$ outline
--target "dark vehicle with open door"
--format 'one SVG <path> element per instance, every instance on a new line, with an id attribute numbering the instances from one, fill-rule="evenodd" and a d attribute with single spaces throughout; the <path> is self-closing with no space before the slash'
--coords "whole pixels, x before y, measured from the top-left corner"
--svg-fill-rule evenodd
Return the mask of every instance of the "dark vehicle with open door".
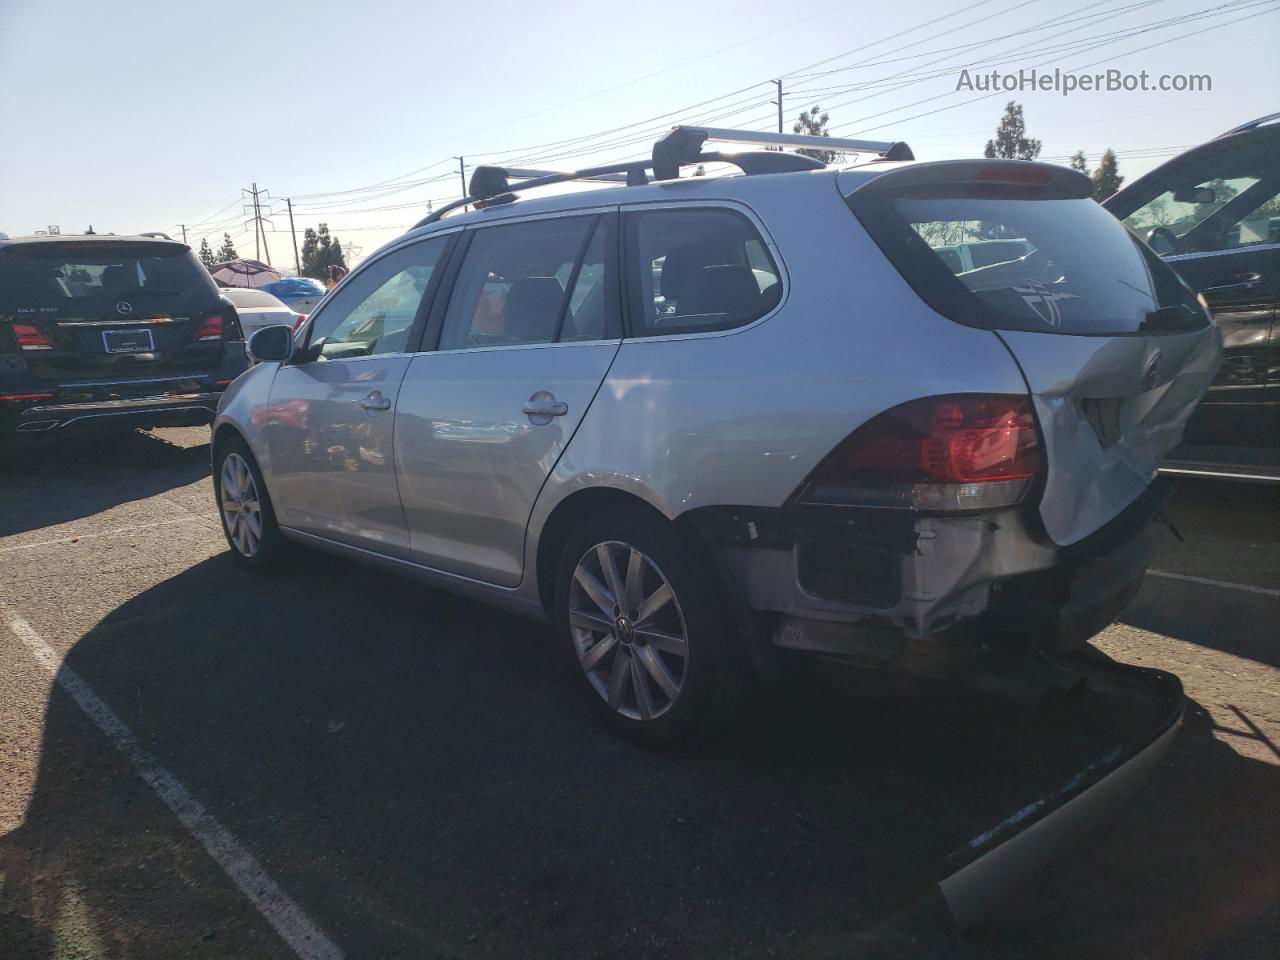
<path id="1" fill-rule="evenodd" d="M 14 449 L 21 440 L 85 429 L 196 425 L 212 422 L 221 393 L 248 365 L 243 338 L 235 308 L 225 299 L 187 245 L 161 237 L 51 236 L 6 239 L 0 234 L 0 452 Z"/>
<path id="2" fill-rule="evenodd" d="M 1143 239 L 1205 299 L 1224 337 L 1224 362 L 1206 396 L 1187 424 L 1184 441 L 1162 465 L 1166 472 L 1271 480 L 1280 479 L 1280 242 L 1280 113 L 1242 125 L 1169 161 L 1103 202 L 1105 207 Z"/>

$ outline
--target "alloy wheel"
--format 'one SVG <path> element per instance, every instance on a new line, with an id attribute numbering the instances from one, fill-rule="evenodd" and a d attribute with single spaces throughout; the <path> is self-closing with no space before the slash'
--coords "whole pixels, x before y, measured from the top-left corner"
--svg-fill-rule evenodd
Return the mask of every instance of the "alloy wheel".
<path id="1" fill-rule="evenodd" d="M 569 592 L 569 626 L 579 663 L 593 687 L 615 712 L 632 719 L 646 721 L 660 717 L 676 703 L 685 683 L 689 659 L 688 634 L 679 602 L 667 578 L 649 556 L 621 541 L 603 541 L 585 552 L 576 566 Z"/>
<path id="2" fill-rule="evenodd" d="M 239 553 L 246 558 L 255 557 L 261 543 L 262 535 L 262 521 L 261 506 L 253 475 L 246 461 L 239 453 L 231 452 L 224 458 L 220 475 L 221 510 L 228 538 Z"/>

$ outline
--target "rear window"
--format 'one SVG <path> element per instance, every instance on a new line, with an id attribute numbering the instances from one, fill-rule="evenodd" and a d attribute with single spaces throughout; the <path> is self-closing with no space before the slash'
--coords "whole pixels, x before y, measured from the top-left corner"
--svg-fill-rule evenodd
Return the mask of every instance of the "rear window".
<path id="1" fill-rule="evenodd" d="M 97 244 L 78 242 L 16 245 L 0 251 L 0 310 L 17 313 L 80 308 L 87 304 L 112 303 L 122 299 L 152 301 L 158 306 L 197 298 L 205 300 L 217 297 L 212 279 L 186 247 L 156 243 L 123 243 Z"/>
<path id="2" fill-rule="evenodd" d="M 269 293 L 251 289 L 238 289 L 230 288 L 222 290 L 224 294 L 238 307 L 245 308 L 261 307 L 266 308 L 277 308 L 285 306 L 277 297 Z"/>
<path id="3" fill-rule="evenodd" d="M 1193 293 L 1151 250 L 1131 236 L 1108 212 L 1090 199 L 1031 199 L 864 196 L 854 194 L 848 202 L 856 215 L 911 286 L 932 308 L 956 321 L 980 328 L 1107 336 L 1182 332 L 1204 327 L 1209 322 Z"/>

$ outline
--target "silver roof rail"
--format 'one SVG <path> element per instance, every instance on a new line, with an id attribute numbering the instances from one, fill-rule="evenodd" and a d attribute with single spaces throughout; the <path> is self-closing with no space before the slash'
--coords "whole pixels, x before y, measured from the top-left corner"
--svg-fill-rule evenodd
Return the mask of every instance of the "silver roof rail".
<path id="1" fill-rule="evenodd" d="M 1240 125 L 1229 130 L 1214 139 L 1217 139 L 1256 128 L 1266 124 L 1280 119 L 1280 113 L 1273 113 Z"/>

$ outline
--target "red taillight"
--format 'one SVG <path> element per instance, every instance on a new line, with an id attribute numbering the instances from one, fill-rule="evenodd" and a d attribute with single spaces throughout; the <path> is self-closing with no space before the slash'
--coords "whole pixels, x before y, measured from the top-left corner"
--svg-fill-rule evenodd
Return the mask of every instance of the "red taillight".
<path id="1" fill-rule="evenodd" d="M 11 324 L 11 328 L 17 340 L 19 347 L 24 350 L 51 350 L 52 346 L 47 336 L 38 328 L 31 324 L 15 322 Z"/>
<path id="2" fill-rule="evenodd" d="M 196 334 L 196 341 L 218 340 L 222 338 L 224 326 L 222 314 L 213 314 L 204 318 Z"/>
<path id="3" fill-rule="evenodd" d="M 308 318 L 308 314 L 298 314 L 293 325 L 293 329 L 295 332 L 301 328 L 303 324 L 307 323 Z"/>
<path id="4" fill-rule="evenodd" d="M 1018 504 L 1042 467 L 1034 413 L 1028 398 L 1015 396 L 955 395 L 920 399 L 900 405 L 871 419 L 842 442 L 810 475 L 797 493 L 797 501 L 814 504 L 871 506 L 934 511 L 986 510 Z"/>

